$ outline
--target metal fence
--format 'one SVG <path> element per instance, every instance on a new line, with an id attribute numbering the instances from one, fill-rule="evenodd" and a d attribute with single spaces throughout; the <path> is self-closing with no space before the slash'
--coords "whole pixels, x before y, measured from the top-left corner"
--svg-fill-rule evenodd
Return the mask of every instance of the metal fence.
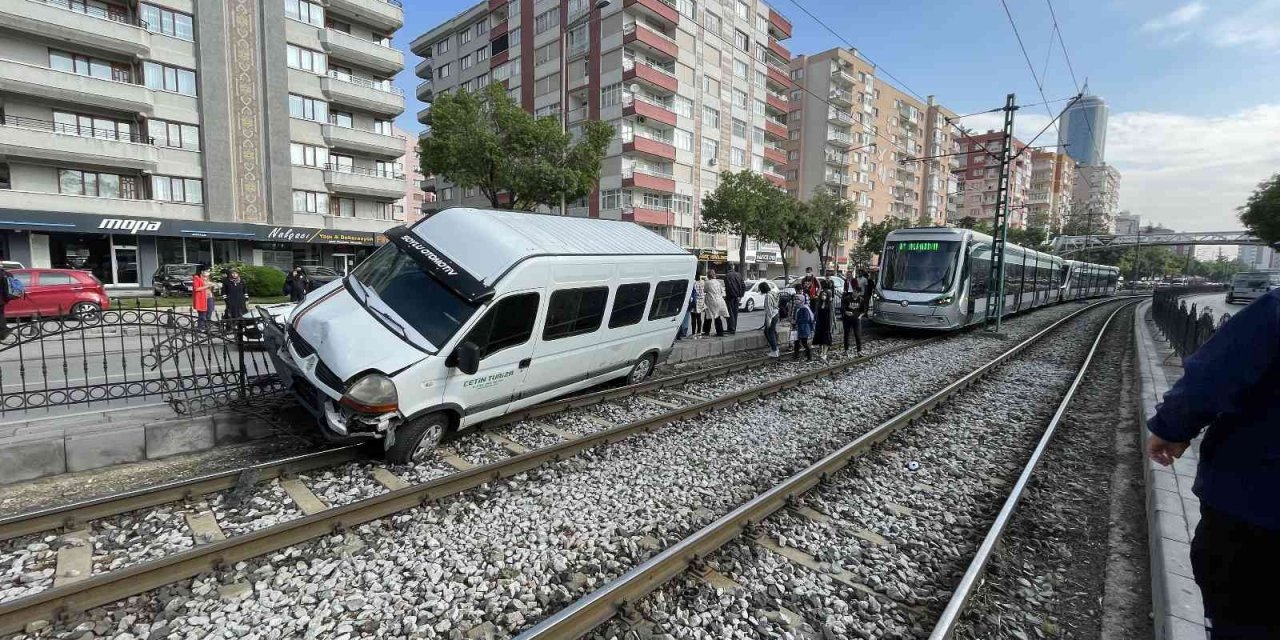
<path id="1" fill-rule="evenodd" d="M 1220 290 L 1220 288 L 1195 290 L 1189 287 L 1181 287 L 1158 291 L 1154 294 L 1152 304 L 1152 317 L 1158 328 L 1168 341 L 1176 354 L 1182 359 L 1189 357 L 1213 335 L 1215 331 L 1229 320 L 1231 314 L 1225 314 L 1215 319 L 1211 311 L 1198 309 L 1196 304 L 1189 304 L 1181 297 L 1193 293 Z"/>
<path id="2" fill-rule="evenodd" d="M 178 414 L 196 413 L 280 390 L 280 384 L 262 347 L 257 318 L 211 320 L 204 327 L 190 308 L 129 308 L 129 301 L 112 301 L 112 310 L 11 320 L 8 334 L 0 342 L 0 419 L 19 419 L 37 411 L 75 405 L 107 408 L 142 402 L 168 402 Z"/>

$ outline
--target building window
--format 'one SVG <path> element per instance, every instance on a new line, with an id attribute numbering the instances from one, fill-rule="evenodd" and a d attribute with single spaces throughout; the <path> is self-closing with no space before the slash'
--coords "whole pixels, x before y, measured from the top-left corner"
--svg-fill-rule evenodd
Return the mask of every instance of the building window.
<path id="1" fill-rule="evenodd" d="M 94 116 L 55 111 L 53 115 L 54 121 L 54 130 L 58 133 L 87 137 L 93 137 L 121 141 L 139 141 L 134 138 L 132 123 Z"/>
<path id="2" fill-rule="evenodd" d="M 191 204 L 203 204 L 203 194 L 202 181 L 197 179 L 165 176 L 152 176 L 152 200 L 176 202 Z"/>
<path id="3" fill-rule="evenodd" d="M 703 91 L 710 96 L 718 97 L 720 94 L 720 82 L 708 75 L 703 75 Z"/>
<path id="4" fill-rule="evenodd" d="M 704 106 L 703 113 L 703 126 L 712 128 L 719 129 L 720 125 L 720 114 L 718 110 L 713 108 Z"/>
<path id="5" fill-rule="evenodd" d="M 535 97 L 549 94 L 560 90 L 560 73 L 555 73 L 548 76 L 535 80 L 534 85 L 534 93 Z"/>
<path id="6" fill-rule="evenodd" d="M 453 200 L 454 190 L 452 187 L 446 187 L 440 190 L 440 201 L 449 201 Z"/>
<path id="7" fill-rule="evenodd" d="M 535 35 L 543 33 L 554 26 L 559 26 L 559 6 L 550 9 L 540 14 L 535 17 Z"/>
<path id="8" fill-rule="evenodd" d="M 735 147 L 731 147 L 730 157 L 731 167 L 743 167 L 746 163 L 746 151 L 743 149 Z"/>
<path id="9" fill-rule="evenodd" d="M 744 109 L 748 107 L 748 96 L 746 92 L 739 89 L 734 89 L 732 95 L 733 105 Z"/>
<path id="10" fill-rule="evenodd" d="M 329 163 L 329 153 L 328 148 L 297 143 L 291 143 L 291 164 L 298 166 L 304 166 L 317 168 L 321 168 Z"/>
<path id="11" fill-rule="evenodd" d="M 393 122 L 389 120 L 374 119 L 374 132 L 383 135 L 391 136 L 394 135 L 393 130 Z"/>
<path id="12" fill-rule="evenodd" d="M 328 118 L 328 123 L 335 126 L 346 128 L 355 128 L 353 123 L 354 119 L 353 114 L 349 112 L 335 111 L 329 113 Z"/>
<path id="13" fill-rule="evenodd" d="M 765 130 L 757 127 L 753 128 L 753 132 L 752 139 L 754 144 L 759 145 L 765 145 Z"/>
<path id="14" fill-rule="evenodd" d="M 733 62 L 733 69 L 735 77 L 746 80 L 750 71 L 747 63 L 741 60 L 735 59 Z"/>
<path id="15" fill-rule="evenodd" d="M 114 174 L 80 170 L 63 169 L 59 171 L 59 193 L 67 195 L 74 195 L 113 198 L 137 199 L 136 178 L 129 176 L 122 176 Z"/>
<path id="16" fill-rule="evenodd" d="M 325 25 L 324 9 L 320 4 L 303 0 L 285 0 L 285 12 L 287 17 L 320 27 Z"/>
<path id="17" fill-rule="evenodd" d="M 694 102 L 688 98 L 679 95 L 675 95 L 672 103 L 673 109 L 677 115 L 689 118 L 692 118 L 694 113 Z"/>
<path id="18" fill-rule="evenodd" d="M 450 64 L 445 64 L 438 67 L 437 66 L 435 78 L 446 78 L 450 76 Z"/>
<path id="19" fill-rule="evenodd" d="M 463 188 L 463 198 L 470 198 L 478 196 L 478 186 L 472 186 Z"/>
<path id="20" fill-rule="evenodd" d="M 732 122 L 732 133 L 733 137 L 745 140 L 747 135 L 747 125 L 744 121 L 734 118 Z"/>
<path id="21" fill-rule="evenodd" d="M 711 138 L 703 138 L 702 152 L 705 160 L 709 165 L 713 163 L 718 155 L 719 141 Z"/>
<path id="22" fill-rule="evenodd" d="M 671 200 L 671 209 L 674 213 L 681 214 L 692 214 L 692 196 L 688 195 L 674 194 Z"/>
<path id="23" fill-rule="evenodd" d="M 446 39 L 442 40 L 436 44 L 435 53 L 438 55 L 446 53 L 449 51 L 449 41 L 446 37 Z"/>
<path id="24" fill-rule="evenodd" d="M 200 150 L 199 129 L 196 125 L 191 125 L 154 119 L 147 121 L 147 130 L 153 144 L 196 151 Z"/>
<path id="25" fill-rule="evenodd" d="M 708 10 L 704 12 L 703 24 L 704 28 L 708 31 L 718 35 L 721 33 L 722 25 L 722 21 L 720 17 Z"/>
<path id="26" fill-rule="evenodd" d="M 287 44 L 287 65 L 292 68 L 311 72 L 322 75 L 326 73 L 326 54 L 291 44 Z M 348 78 L 351 73 L 347 72 Z"/>
<path id="27" fill-rule="evenodd" d="M 458 33 L 459 45 L 464 45 L 470 42 L 473 36 L 473 31 L 470 29 L 465 29 Z"/>
<path id="28" fill-rule="evenodd" d="M 686 151 L 692 151 L 693 138 L 693 134 L 686 130 L 676 128 L 673 133 L 673 145 L 678 149 Z"/>
<path id="29" fill-rule="evenodd" d="M 196 77 L 195 72 L 189 70 L 148 61 L 144 61 L 143 65 L 144 83 L 150 89 L 168 91 L 190 96 L 196 96 Z"/>
<path id="30" fill-rule="evenodd" d="M 748 35 L 740 30 L 735 29 L 734 40 L 735 46 L 744 51 L 749 51 L 749 39 Z"/>
<path id="31" fill-rule="evenodd" d="M 356 209 L 354 200 L 349 198 L 338 198 L 334 197 L 329 199 L 329 215 L 339 217 L 355 217 Z"/>
<path id="32" fill-rule="evenodd" d="M 514 48 L 521 43 L 522 35 L 521 27 L 512 28 L 508 33 L 508 44 L 509 48 Z"/>
<path id="33" fill-rule="evenodd" d="M 308 120 L 322 123 L 328 121 L 328 104 L 323 101 L 292 94 L 290 94 L 289 99 L 290 117 Z"/>
<path id="34" fill-rule="evenodd" d="M 50 69 L 101 79 L 128 83 L 132 82 L 133 74 L 129 65 L 53 49 L 49 49 Z"/>
<path id="35" fill-rule="evenodd" d="M 295 213 L 306 213 L 320 215 L 327 213 L 329 208 L 329 195 L 324 192 L 318 192 L 295 190 L 293 193 L 293 208 Z"/>
<path id="36" fill-rule="evenodd" d="M 559 59 L 559 53 L 560 43 L 554 42 L 537 49 L 534 55 L 535 61 L 535 65 L 541 65 Z"/>
<path id="37" fill-rule="evenodd" d="M 616 83 L 606 86 L 601 89 L 601 108 L 618 105 L 622 100 L 622 87 L 621 83 Z"/>
<path id="38" fill-rule="evenodd" d="M 489 49 L 487 46 L 476 50 L 474 55 L 476 62 L 481 62 L 489 59 Z"/>
<path id="39" fill-rule="evenodd" d="M 459 65 L 461 70 L 469 69 L 472 65 L 472 56 L 469 54 L 462 56 L 459 60 Z"/>
<path id="40" fill-rule="evenodd" d="M 143 3 L 139 5 L 139 12 L 143 27 L 150 31 L 189 41 L 194 41 L 193 21 L 191 15 Z M 83 5 L 83 1 L 72 0 L 70 4 L 74 7 L 78 4 Z M 98 3 L 90 2 L 90 5 Z"/>

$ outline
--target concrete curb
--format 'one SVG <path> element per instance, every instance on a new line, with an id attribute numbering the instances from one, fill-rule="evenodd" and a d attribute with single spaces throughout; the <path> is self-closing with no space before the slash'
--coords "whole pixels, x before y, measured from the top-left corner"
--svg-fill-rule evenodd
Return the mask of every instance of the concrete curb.
<path id="1" fill-rule="evenodd" d="M 1199 519 L 1199 503 L 1192 490 L 1198 456 L 1199 439 L 1172 468 L 1165 468 L 1144 457 L 1143 461 L 1145 481 L 1152 584 L 1154 637 L 1158 640 L 1206 640 L 1207 634 L 1200 591 L 1192 574 L 1190 560 L 1190 542 Z M 1145 423 L 1155 414 L 1156 405 L 1171 385 L 1162 367 L 1163 360 L 1171 351 L 1158 343 L 1147 320 L 1151 302 L 1139 304 L 1135 314 L 1135 337 L 1141 384 L 1140 406 L 1137 411 L 1142 442 L 1146 439 Z"/>
<path id="2" fill-rule="evenodd" d="M 762 331 L 758 327 L 750 330 L 742 331 L 735 335 L 718 338 L 707 338 L 695 340 L 687 338 L 676 342 L 675 346 L 665 362 L 671 364 L 755 349 L 767 350 L 767 342 Z M 790 327 L 780 324 L 778 327 L 779 343 L 784 346 L 789 343 Z"/>

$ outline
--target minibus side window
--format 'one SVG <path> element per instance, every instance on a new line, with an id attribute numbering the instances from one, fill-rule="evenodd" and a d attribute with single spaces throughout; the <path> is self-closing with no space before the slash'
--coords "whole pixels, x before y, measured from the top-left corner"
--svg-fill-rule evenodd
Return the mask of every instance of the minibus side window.
<path id="1" fill-rule="evenodd" d="M 625 284 L 618 287 L 608 325 L 612 329 L 637 324 L 642 319 L 648 298 L 650 286 L 648 283 L 635 283 L 631 284 Z"/>
<path id="2" fill-rule="evenodd" d="M 656 287 L 654 299 L 649 314 L 649 321 L 677 316 L 689 295 L 688 290 L 689 280 L 671 280 L 659 282 Z"/>
<path id="3" fill-rule="evenodd" d="M 553 340 L 593 332 L 599 328 L 602 322 L 609 291 L 608 287 L 589 287 L 591 288 L 567 289 L 554 292 L 551 296 L 542 340 Z"/>
<path id="4" fill-rule="evenodd" d="M 498 301 L 472 329 L 464 340 L 478 345 L 481 360 L 500 350 L 525 344 L 531 337 L 538 310 L 539 298 L 538 293 L 526 293 L 511 296 Z"/>

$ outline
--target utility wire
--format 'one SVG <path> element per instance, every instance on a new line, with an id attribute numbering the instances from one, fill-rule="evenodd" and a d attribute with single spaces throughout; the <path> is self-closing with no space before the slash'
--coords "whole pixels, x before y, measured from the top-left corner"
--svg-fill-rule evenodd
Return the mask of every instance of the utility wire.
<path id="1" fill-rule="evenodd" d="M 1052 0 L 1046 0 L 1053 24 L 1053 27 L 1055 32 L 1074 85 L 1076 89 L 1077 93 L 1082 93 L 1080 85 L 1076 78 L 1072 64 L 1056 17 L 1056 13 L 1053 7 Z"/>

